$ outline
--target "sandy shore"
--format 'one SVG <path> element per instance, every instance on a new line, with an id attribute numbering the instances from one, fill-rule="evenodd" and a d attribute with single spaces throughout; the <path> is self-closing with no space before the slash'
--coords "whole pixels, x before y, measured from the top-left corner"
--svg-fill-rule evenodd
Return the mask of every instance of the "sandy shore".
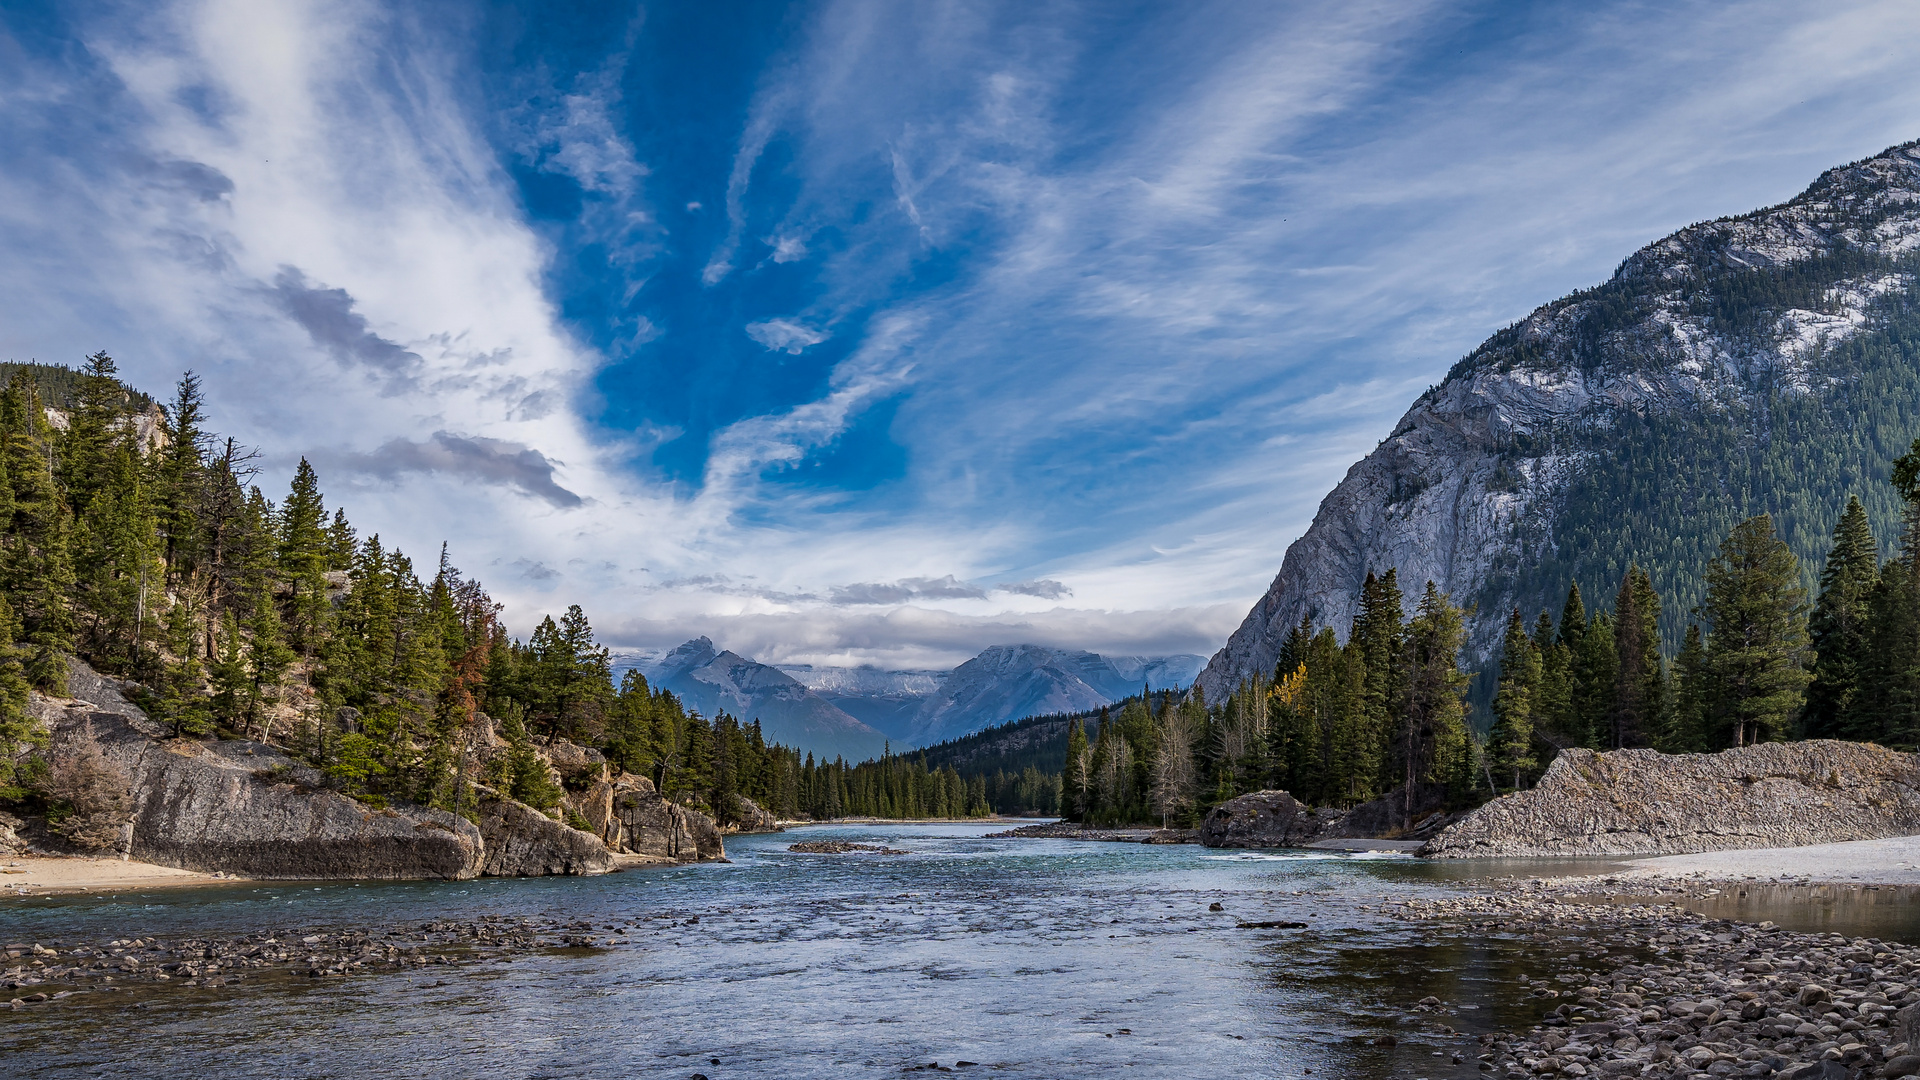
<path id="1" fill-rule="evenodd" d="M 67 857 L 17 856 L 0 860 L 0 898 L 107 892 L 135 889 L 221 883 L 237 880 L 235 875 L 214 875 L 113 858 L 103 859 Z"/>
<path id="2" fill-rule="evenodd" d="M 1784 848 L 1762 848 L 1632 859 L 1624 872 L 1606 875 L 1626 879 L 1677 879 L 1707 881 L 1769 881 L 1898 885 L 1920 885 L 1920 836 Z"/>

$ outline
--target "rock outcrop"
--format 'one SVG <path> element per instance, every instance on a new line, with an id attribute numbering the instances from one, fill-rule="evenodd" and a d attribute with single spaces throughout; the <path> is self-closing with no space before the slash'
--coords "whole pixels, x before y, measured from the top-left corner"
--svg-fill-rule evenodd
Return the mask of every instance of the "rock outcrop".
<path id="1" fill-rule="evenodd" d="M 753 800 L 744 796 L 736 796 L 735 820 L 728 830 L 738 833 L 767 833 L 784 831 L 773 814 L 761 807 Z"/>
<path id="2" fill-rule="evenodd" d="M 271 879 L 468 879 L 479 875 L 516 876 L 602 873 L 616 867 L 620 852 L 644 855 L 663 861 L 719 860 L 725 855 L 720 833 L 711 820 L 659 796 L 645 779 L 622 774 L 607 780 L 608 766 L 597 751 L 560 742 L 544 750 L 557 775 L 587 790 L 567 796 L 570 808 L 595 824 L 592 832 L 582 831 L 489 789 L 477 788 L 480 825 L 445 811 L 400 803 L 377 807 L 332 790 L 321 773 L 263 742 L 177 738 L 125 698 L 119 683 L 71 660 L 68 700 L 32 694 L 30 710 L 48 731 L 54 756 L 96 752 L 125 790 L 116 794 L 124 821 L 111 848 L 122 855 L 166 866 Z M 28 846 L 26 836 L 46 836 L 9 818 L 0 818 L 0 848 Z"/>
<path id="3" fill-rule="evenodd" d="M 267 745 L 243 741 L 202 742 L 172 738 L 125 699 L 115 684 L 76 662 L 69 680 L 75 701 L 32 696 L 32 710 L 51 730 L 55 750 L 88 739 L 128 778 L 130 812 L 119 850 L 135 859 L 191 870 L 233 872 L 260 878 L 301 879 L 343 878 L 352 879 L 472 878 L 481 872 L 483 840 L 474 824 L 443 811 L 403 805 L 377 809 L 323 788 L 321 775 Z"/>
<path id="4" fill-rule="evenodd" d="M 1920 834 L 1920 757 L 1867 744 L 1813 740 L 1795 743 L 1767 743 L 1712 754 L 1664 755 L 1652 750 L 1561 751 L 1534 789 L 1496 799 L 1440 833 L 1419 852 L 1439 858 L 1665 854 L 1762 847 L 1785 847 Z"/>
<path id="5" fill-rule="evenodd" d="M 1887 445 L 1905 445 L 1911 423 L 1861 399 L 1906 400 L 1920 387 L 1920 376 L 1898 344 L 1876 349 L 1874 337 L 1897 342 L 1906 331 L 1890 328 L 1920 292 L 1906 261 L 1920 240 L 1920 144 L 1907 144 L 1825 174 L 1788 204 L 1688 227 L 1631 255 L 1608 282 L 1543 306 L 1479 346 L 1414 403 L 1395 427 L 1323 500 L 1308 530 L 1287 549 L 1270 587 L 1194 684 L 1215 703 L 1255 673 L 1271 677 L 1284 637 L 1305 618 L 1346 637 L 1366 574 L 1395 568 L 1409 604 L 1429 579 L 1469 609 L 1468 666 L 1491 659 L 1511 609 L 1559 611 L 1571 580 L 1593 595 L 1612 595 L 1620 567 L 1637 560 L 1666 591 L 1670 647 L 1699 596 L 1698 570 L 1730 525 L 1759 505 L 1777 508 L 1779 525 L 1803 559 L 1819 559 L 1841 509 L 1830 493 L 1884 488 Z M 1794 442 L 1825 447 L 1825 457 L 1791 457 L 1745 471 L 1728 467 L 1727 458 L 1761 453 L 1783 408 L 1795 413 Z M 1876 531 L 1895 528 L 1897 510 L 1889 498 L 1871 507 Z M 1627 509 L 1628 490 L 1661 489 Z"/>
<path id="6" fill-rule="evenodd" d="M 624 773 L 614 779 L 595 782 L 583 791 L 568 793 L 562 805 L 583 818 L 605 847 L 614 852 L 676 862 L 725 860 L 722 834 L 710 817 L 679 805 L 659 794 L 648 779 Z"/>
<path id="7" fill-rule="evenodd" d="M 1237 797 L 1214 807 L 1203 820 L 1199 829 L 1200 843 L 1215 848 L 1278 848 L 1303 846 L 1319 838 L 1326 821 L 1284 791 L 1267 790 Z"/>
<path id="8" fill-rule="evenodd" d="M 485 841 L 483 873 L 488 876 L 509 876 L 590 875 L 608 872 L 615 867 L 614 853 L 594 833 L 584 832 L 549 817 L 534 808 L 495 792 L 482 790 L 479 797 L 480 831 Z"/>
<path id="9" fill-rule="evenodd" d="M 1435 785 L 1417 787 L 1411 806 L 1412 827 L 1408 829 L 1409 805 L 1403 788 L 1345 810 L 1327 807 L 1313 808 L 1303 805 L 1285 791 L 1268 790 L 1237 797 L 1214 807 L 1200 824 L 1199 841 L 1207 847 L 1246 848 L 1301 847 L 1321 840 L 1394 838 L 1420 841 L 1438 832 L 1453 820 L 1444 811 L 1445 788 Z"/>

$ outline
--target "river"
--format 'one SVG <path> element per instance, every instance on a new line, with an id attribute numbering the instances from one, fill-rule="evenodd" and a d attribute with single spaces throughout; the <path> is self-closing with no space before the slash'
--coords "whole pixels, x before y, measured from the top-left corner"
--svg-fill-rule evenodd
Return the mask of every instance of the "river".
<path id="1" fill-rule="evenodd" d="M 1515 869 L 1424 863 L 1399 855 L 1212 851 L 1197 847 L 982 838 L 991 826 L 943 824 L 812 827 L 730 841 L 731 863 L 632 871 L 603 877 L 426 883 L 259 883 L 8 903 L 0 912 L 5 941 L 82 941 L 416 923 L 429 919 L 533 915 L 587 919 L 617 943 L 598 949 L 552 949 L 499 962 L 326 980 L 271 975 L 230 987 L 138 986 L 0 1014 L 0 1075 L 40 1077 L 588 1078 L 617 1077 L 894 1077 L 928 1064 L 1003 1077 L 1431 1077 L 1477 1076 L 1473 1034 L 1537 1021 L 1517 977 L 1602 967 L 1578 937 L 1437 930 L 1361 909 L 1382 896 L 1453 892 L 1463 875 Z M 909 854 L 801 855 L 785 849 L 803 838 L 883 843 Z M 1304 929 L 1239 929 L 1256 921 L 1302 921 Z M 1415 1011 L 1428 994 L 1442 999 L 1445 1011 Z M 1527 863 L 1524 874 L 1567 869 Z"/>

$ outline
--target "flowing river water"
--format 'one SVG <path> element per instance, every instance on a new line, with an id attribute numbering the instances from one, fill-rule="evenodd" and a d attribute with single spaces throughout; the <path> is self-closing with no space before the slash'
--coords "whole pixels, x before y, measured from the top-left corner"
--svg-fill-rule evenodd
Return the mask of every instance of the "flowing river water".
<path id="1" fill-rule="evenodd" d="M 1577 936 L 1508 929 L 1468 931 L 1393 920 L 1375 909 L 1382 895 L 1449 894 L 1491 875 L 1568 873 L 1569 864 L 1434 864 L 1396 855 L 1215 851 L 1194 847 L 983 838 L 991 826 L 940 824 L 812 827 L 730 841 L 731 863 L 633 871 L 601 877 L 426 883 L 254 883 L 8 903 L 0 908 L 0 938 L 47 943 L 420 924 L 428 920 L 555 915 L 591 923 L 605 947 L 548 949 L 465 965 L 324 979 L 269 974 L 221 988 L 138 985 L 0 1013 L 0 1076 L 449 1078 L 672 1077 L 892 1077 L 930 1065 L 1007 1077 L 1460 1077 L 1477 1075 L 1473 1035 L 1538 1022 L 1518 976 L 1604 970 L 1609 957 Z M 1912 904 L 1868 905 L 1824 927 L 1911 939 Z M 909 854 L 804 855 L 785 850 L 804 838 L 888 844 Z M 1305 928 L 1243 929 L 1240 922 L 1304 922 Z M 1777 911 L 1741 910 L 1738 917 L 1787 917 L 1791 898 Z M 1429 994 L 1446 1003 L 1440 1011 L 1415 1008 Z"/>

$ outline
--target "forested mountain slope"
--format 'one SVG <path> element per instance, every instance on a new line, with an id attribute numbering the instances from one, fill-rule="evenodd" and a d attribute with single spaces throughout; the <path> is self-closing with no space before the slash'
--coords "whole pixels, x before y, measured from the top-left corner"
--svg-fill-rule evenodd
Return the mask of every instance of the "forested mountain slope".
<path id="1" fill-rule="evenodd" d="M 1571 582 L 1591 596 L 1609 596 L 1629 564 L 1638 561 L 1667 599 L 1660 628 L 1671 653 L 1702 594 L 1701 570 L 1734 523 L 1766 511 L 1800 559 L 1810 587 L 1849 492 L 1862 498 L 1877 536 L 1898 536 L 1899 498 L 1885 481 L 1890 464 L 1920 432 L 1920 143 L 1910 143 L 1824 174 L 1800 196 L 1780 206 L 1690 227 L 1638 251 L 1605 283 L 1540 308 L 1487 340 L 1416 401 L 1390 435 L 1327 495 L 1308 531 L 1287 550 L 1276 580 L 1195 683 L 1214 702 L 1256 673 L 1271 675 L 1283 639 L 1304 618 L 1347 635 L 1367 572 L 1396 568 L 1410 599 L 1429 578 L 1470 610 L 1467 662 L 1480 667 L 1495 653 L 1510 609 L 1557 611 Z"/>

